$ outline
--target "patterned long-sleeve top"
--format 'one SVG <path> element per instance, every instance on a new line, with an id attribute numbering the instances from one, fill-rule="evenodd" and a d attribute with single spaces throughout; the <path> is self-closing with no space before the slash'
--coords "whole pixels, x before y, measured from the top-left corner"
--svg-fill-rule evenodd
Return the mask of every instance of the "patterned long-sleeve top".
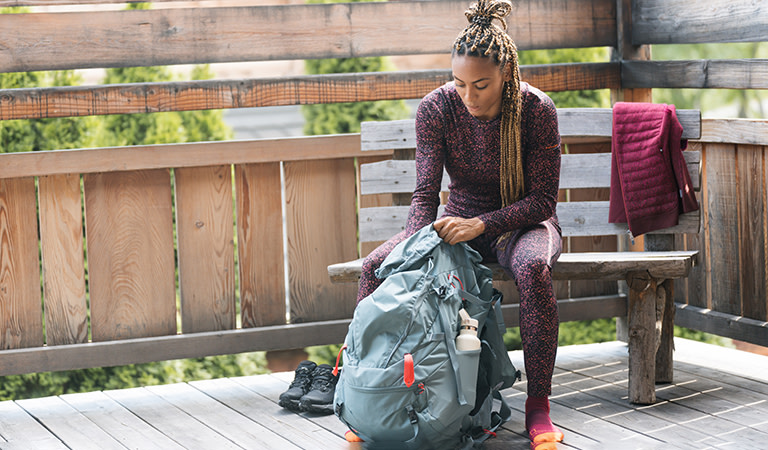
<path id="1" fill-rule="evenodd" d="M 439 196 L 444 166 L 450 178 L 449 197 L 445 211 L 446 215 L 468 218 L 477 217 L 485 223 L 485 234 L 495 237 L 503 233 L 539 223 L 548 219 L 556 220 L 555 212 L 559 186 L 560 158 L 560 138 L 555 105 L 545 93 L 521 81 L 522 101 L 522 150 L 525 193 L 522 199 L 504 208 L 501 207 L 500 181 L 500 117 L 487 121 L 477 119 L 467 111 L 452 81 L 425 96 L 418 108 L 416 118 L 417 148 L 416 153 L 417 185 L 413 195 L 406 230 L 408 236 L 435 220 L 440 200 Z"/>

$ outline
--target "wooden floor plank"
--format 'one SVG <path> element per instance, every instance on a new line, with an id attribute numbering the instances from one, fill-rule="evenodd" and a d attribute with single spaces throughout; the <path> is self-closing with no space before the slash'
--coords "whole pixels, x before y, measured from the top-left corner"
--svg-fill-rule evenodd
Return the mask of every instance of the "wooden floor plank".
<path id="1" fill-rule="evenodd" d="M 4 449 L 12 449 L 33 448 L 41 450 L 62 450 L 67 448 L 61 441 L 51 434 L 38 422 L 22 408 L 13 401 L 4 401 L 0 403 L 0 435 L 4 439 L 0 444 L 0 448 Z"/>
<path id="2" fill-rule="evenodd" d="M 66 448 L 211 449 L 281 449 L 288 448 L 358 450 L 365 447 L 345 442 L 343 435 L 347 428 L 333 415 L 297 414 L 280 408 L 276 400 L 293 379 L 293 372 L 281 373 L 82 394 L 71 394 L 41 399 L 0 402 L 0 450 L 23 449 L 57 450 Z M 627 346 L 622 342 L 563 347 L 558 350 L 551 400 L 551 415 L 554 422 L 565 434 L 565 441 L 557 445 L 559 450 L 661 449 L 765 448 L 768 441 L 768 375 L 747 370 L 742 374 L 722 370 L 730 361 L 731 349 L 713 349 L 708 345 L 677 345 L 674 382 L 656 386 L 658 402 L 652 405 L 632 405 L 627 400 Z M 489 450 L 529 449 L 529 441 L 524 426 L 524 407 L 528 379 L 524 378 L 503 393 L 513 411 L 511 420 L 484 447 Z M 754 361 L 755 367 L 764 367 L 768 357 L 739 354 L 733 356 L 739 368 Z M 523 352 L 510 352 L 513 363 L 524 372 Z M 716 365 L 709 352 L 723 359 Z"/>
<path id="3" fill-rule="evenodd" d="M 62 395 L 61 399 L 67 403 L 105 431 L 108 431 L 113 438 L 130 448 L 139 448 L 149 450 L 183 450 L 183 447 L 167 437 L 102 392 L 95 392 Z"/>
<path id="4" fill-rule="evenodd" d="M 187 413 L 236 444 L 244 448 L 262 448 L 301 449 L 285 438 L 275 433 L 270 429 L 252 420 L 210 397 L 186 383 L 178 383 L 174 384 L 146 387 L 149 391 L 161 397 L 174 406 Z"/>
<path id="5" fill-rule="evenodd" d="M 280 435 L 288 438 L 298 446 L 304 448 L 321 447 L 325 449 L 347 449 L 346 442 L 342 440 L 336 435 L 328 431 L 302 416 L 284 409 L 253 391 L 230 379 L 218 379 L 190 382 L 192 386 L 254 421 Z M 255 376 L 251 379 L 256 382 L 267 377 Z"/>
<path id="6" fill-rule="evenodd" d="M 77 411 L 59 397 L 47 397 L 41 398 L 22 400 L 17 401 L 18 404 L 65 444 L 68 448 L 88 450 L 124 450 L 123 446 L 110 435 Z"/>
<path id="7" fill-rule="evenodd" d="M 104 391 L 108 396 L 130 410 L 139 417 L 151 424 L 158 430 L 184 447 L 190 449 L 241 449 L 241 448 L 189 414 L 176 407 L 164 399 L 145 388 L 132 388 L 131 389 Z"/>

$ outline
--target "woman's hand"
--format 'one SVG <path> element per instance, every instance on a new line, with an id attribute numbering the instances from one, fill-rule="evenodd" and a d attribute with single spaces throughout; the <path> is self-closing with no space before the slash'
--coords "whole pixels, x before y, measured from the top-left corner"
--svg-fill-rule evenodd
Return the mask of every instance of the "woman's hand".
<path id="1" fill-rule="evenodd" d="M 482 234 L 485 230 L 485 225 L 480 219 L 476 218 L 444 217 L 434 222 L 433 226 L 441 239 L 447 243 L 453 245 L 458 243 L 472 240 Z"/>

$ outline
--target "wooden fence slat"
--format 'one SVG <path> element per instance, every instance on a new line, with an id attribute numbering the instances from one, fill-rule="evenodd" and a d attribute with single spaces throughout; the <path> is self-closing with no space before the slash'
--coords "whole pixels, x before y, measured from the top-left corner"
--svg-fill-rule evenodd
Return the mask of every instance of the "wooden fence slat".
<path id="1" fill-rule="evenodd" d="M 742 296 L 741 301 L 742 316 L 766 322 L 766 303 L 768 299 L 766 288 L 768 281 L 766 270 L 766 239 L 765 230 L 766 224 L 764 164 L 765 155 L 761 146 L 751 146 L 741 145 L 737 147 L 736 162 L 738 170 L 737 177 L 739 185 L 739 205 L 740 217 L 739 224 L 740 260 L 739 264 L 741 277 L 740 284 Z"/>
<path id="2" fill-rule="evenodd" d="M 81 197 L 80 174 L 39 176 L 40 243 L 41 248 L 46 330 L 46 345 L 53 345 L 83 343 L 88 341 L 88 331 L 83 242 L 83 215 Z"/>
<path id="3" fill-rule="evenodd" d="M 707 148 L 705 169 L 707 173 L 708 230 L 716 230 L 716 234 L 710 233 L 708 243 L 708 254 L 710 263 L 711 299 L 712 309 L 725 313 L 741 315 L 740 294 L 740 271 L 738 251 L 740 241 L 739 232 L 739 204 L 736 168 L 736 150 L 734 145 L 718 144 L 708 144 Z"/>
<path id="4" fill-rule="evenodd" d="M 42 315 L 37 233 L 35 186 L 33 177 L 0 180 L 0 322 L 0 349 L 10 349 L 41 346 L 43 342 Z"/>
<path id="5" fill-rule="evenodd" d="M 236 308 L 233 198 L 231 165 L 174 169 L 176 204 L 176 215 L 178 250 L 178 263 L 182 326 L 183 333 L 234 329 L 236 324 Z"/>
<path id="6" fill-rule="evenodd" d="M 734 60 L 729 60 L 627 61 L 621 61 L 621 83 L 624 88 L 693 88 L 708 89 L 717 88 L 740 89 L 768 89 L 768 60 L 762 59 L 748 59 Z"/>
<path id="7" fill-rule="evenodd" d="M 282 324 L 286 322 L 286 302 L 282 224 L 281 185 L 280 163 L 275 162 L 260 164 L 240 164 L 235 166 L 237 236 L 242 326 L 243 328 Z"/>
<path id="8" fill-rule="evenodd" d="M 175 275 L 170 174 L 168 169 L 120 172 L 102 174 L 85 174 L 84 181 L 87 252 L 91 314 L 92 340 L 99 341 L 175 334 L 177 330 Z"/>
<path id="9" fill-rule="evenodd" d="M 693 2 L 686 0 L 638 0 L 632 2 L 632 45 L 653 44 L 747 42 L 768 41 L 768 4 L 758 1 L 704 0 Z"/>
<path id="10" fill-rule="evenodd" d="M 360 151 L 360 134 L 338 135 L 216 142 L 150 145 L 140 146 L 8 153 L 0 154 L 0 178 L 71 173 L 86 173 L 152 169 L 209 166 L 215 165 L 343 158 L 359 156 L 375 156 L 375 153 Z M 378 155 L 391 155 L 391 151 L 384 151 Z"/>
<path id="11" fill-rule="evenodd" d="M 328 278 L 327 266 L 336 262 L 357 258 L 357 235 L 355 194 L 349 187 L 355 185 L 355 167 L 352 158 L 324 162 L 291 162 L 285 164 L 286 218 L 288 242 L 288 259 L 290 278 L 290 309 L 291 321 L 295 323 L 316 320 L 328 320 L 350 317 L 354 309 L 357 286 L 332 284 Z"/>
<path id="12" fill-rule="evenodd" d="M 276 106 L 405 99 L 419 99 L 453 78 L 450 69 L 408 71 L 312 75 L 274 78 L 133 83 L 98 86 L 80 86 L 0 89 L 0 120 L 24 119 L 157 112 Z M 579 63 L 525 66 L 520 67 L 522 79 L 547 92 L 556 91 L 619 88 L 621 81 L 619 62 L 606 63 Z"/>
<path id="13" fill-rule="evenodd" d="M 468 5 L 465 0 L 446 0 L 438 2 L 392 2 L 278 5 L 222 8 L 188 8 L 145 10 L 0 15 L 0 29 L 25 31 L 6 35 L 0 51 L 0 70 L 7 72 L 90 68 L 327 58 L 339 58 L 390 55 L 447 53 L 457 33 L 468 24 L 463 14 Z M 552 0 L 547 2 L 528 2 L 524 7 L 516 6 L 508 30 L 520 49 L 611 46 L 616 42 L 616 18 L 614 1 L 606 0 Z"/>

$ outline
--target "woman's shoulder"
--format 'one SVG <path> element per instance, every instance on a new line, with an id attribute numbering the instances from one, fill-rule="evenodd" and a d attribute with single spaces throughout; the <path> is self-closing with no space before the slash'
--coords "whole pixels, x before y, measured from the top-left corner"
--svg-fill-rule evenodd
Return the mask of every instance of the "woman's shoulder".
<path id="1" fill-rule="evenodd" d="M 457 102 L 462 102 L 457 93 L 453 82 L 449 82 L 439 87 L 438 87 L 422 98 L 419 104 L 417 112 L 417 119 L 421 118 L 438 116 L 443 117 L 455 110 L 457 106 Z"/>
<path id="2" fill-rule="evenodd" d="M 525 82 L 521 81 L 520 86 L 524 108 L 527 109 L 534 109 L 538 110 L 545 109 L 549 109 L 555 112 L 556 108 L 555 105 L 551 98 L 545 93 L 539 89 Z"/>

